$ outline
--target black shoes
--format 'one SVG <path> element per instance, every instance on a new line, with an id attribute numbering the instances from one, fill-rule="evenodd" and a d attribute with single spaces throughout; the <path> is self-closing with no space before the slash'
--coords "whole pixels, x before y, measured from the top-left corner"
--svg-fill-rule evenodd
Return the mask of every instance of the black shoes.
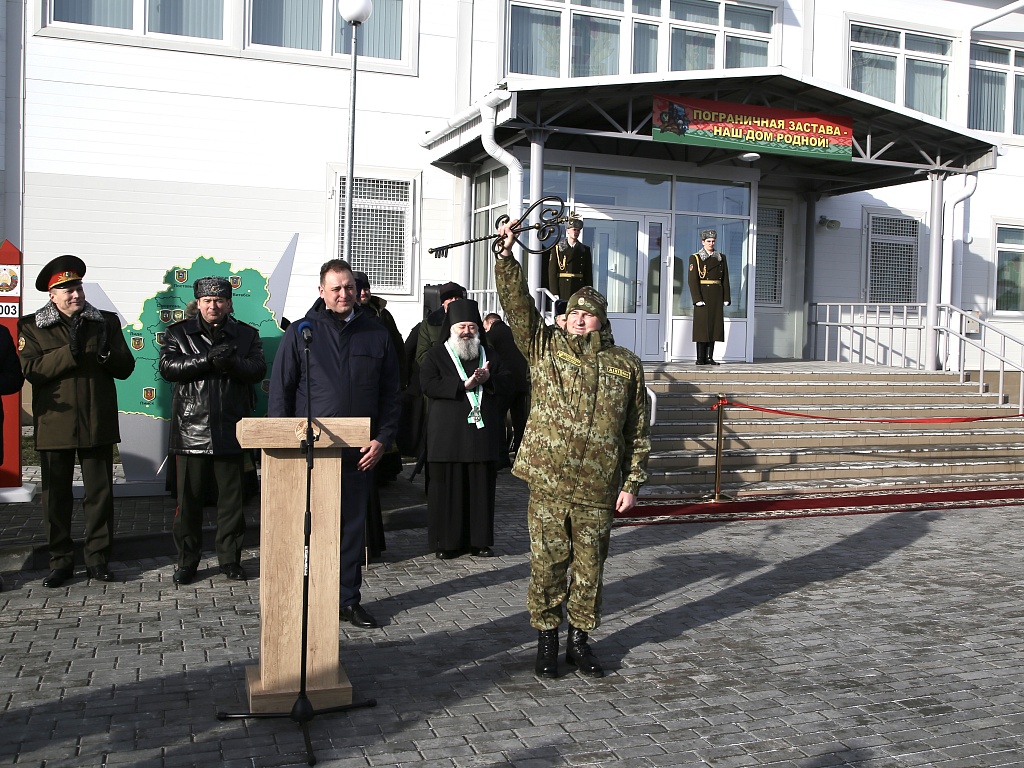
<path id="1" fill-rule="evenodd" d="M 110 572 L 106 564 L 102 565 L 94 566 L 88 566 L 87 571 L 89 578 L 96 581 L 111 582 L 117 581 L 116 577 Z"/>
<path id="2" fill-rule="evenodd" d="M 549 630 L 539 630 L 537 653 L 535 665 L 536 676 L 553 679 L 558 677 L 558 628 Z"/>
<path id="3" fill-rule="evenodd" d="M 220 570 L 229 580 L 240 581 L 247 580 L 247 574 L 241 566 L 237 564 L 228 564 L 226 565 L 221 565 Z"/>
<path id="4" fill-rule="evenodd" d="M 341 620 L 346 621 L 359 628 L 377 628 L 378 625 L 376 621 L 359 603 L 348 606 L 342 607 L 339 613 Z"/>
<path id="5" fill-rule="evenodd" d="M 48 576 L 44 578 L 42 583 L 44 587 L 51 588 L 57 588 L 61 586 L 68 580 L 74 576 L 74 568 L 56 568 L 51 570 Z"/>
<path id="6" fill-rule="evenodd" d="M 172 578 L 174 583 L 178 585 L 186 585 L 191 583 L 194 579 L 197 573 L 197 568 L 194 566 L 185 566 L 175 570 Z"/>
<path id="7" fill-rule="evenodd" d="M 493 550 L 489 547 L 471 547 L 470 552 L 471 556 L 488 558 L 494 556 Z"/>
<path id="8" fill-rule="evenodd" d="M 589 646 L 587 633 L 570 625 L 565 659 L 567 664 L 575 666 L 580 673 L 586 676 L 597 678 L 603 677 L 604 672 L 600 664 L 594 656 Z"/>
<path id="9" fill-rule="evenodd" d="M 461 556 L 462 552 L 459 550 L 438 550 L 436 553 L 436 558 L 442 560 L 446 560 L 455 559 Z"/>

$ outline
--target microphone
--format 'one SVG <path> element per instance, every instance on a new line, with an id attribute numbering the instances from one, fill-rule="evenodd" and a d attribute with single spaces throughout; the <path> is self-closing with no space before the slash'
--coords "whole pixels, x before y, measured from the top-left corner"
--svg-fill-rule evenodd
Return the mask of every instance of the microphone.
<path id="1" fill-rule="evenodd" d="M 307 346 L 311 341 L 313 336 L 311 323 L 308 321 L 301 321 L 298 326 L 298 330 Z"/>

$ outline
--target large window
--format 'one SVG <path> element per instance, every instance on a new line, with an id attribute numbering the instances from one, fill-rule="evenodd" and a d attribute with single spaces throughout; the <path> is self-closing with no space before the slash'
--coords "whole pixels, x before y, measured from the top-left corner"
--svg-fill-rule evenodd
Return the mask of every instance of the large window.
<path id="1" fill-rule="evenodd" d="M 764 5 L 716 0 L 515 0 L 510 4 L 508 69 L 510 73 L 554 77 L 576 77 L 669 71 L 768 66 L 775 63 L 773 45 L 776 11 L 772 2 Z"/>
<path id="2" fill-rule="evenodd" d="M 1014 226 L 997 226 L 997 233 L 996 311 L 1024 312 L 1024 227 Z"/>
<path id="3" fill-rule="evenodd" d="M 353 195 L 351 264 L 354 270 L 366 272 L 376 293 L 409 293 L 412 289 L 412 258 L 413 204 L 414 182 L 408 178 L 367 178 L 356 176 Z M 347 187 L 345 175 L 339 173 L 337 184 L 337 228 L 336 251 L 338 258 L 343 257 Z"/>
<path id="4" fill-rule="evenodd" d="M 864 24 L 852 23 L 850 34 L 850 88 L 940 118 L 946 118 L 950 66 L 952 53 L 952 41 L 948 38 Z"/>
<path id="5" fill-rule="evenodd" d="M 1024 135 L 1024 50 L 979 44 L 971 44 L 971 65 L 969 83 L 969 103 L 968 124 L 970 128 L 991 131 Z"/>
<path id="6" fill-rule="evenodd" d="M 337 13 L 336 0 L 245 0 L 241 2 L 218 0 L 39 0 L 43 11 L 42 20 L 48 34 L 74 30 L 73 34 L 116 33 L 159 40 L 171 47 L 168 36 L 218 44 L 227 52 L 240 48 L 256 51 L 263 50 L 277 58 L 289 51 L 297 56 L 344 60 L 351 54 L 351 27 Z M 408 0 L 374 0 L 372 16 L 358 31 L 359 56 L 380 62 L 395 62 L 411 68 L 419 3 Z"/>

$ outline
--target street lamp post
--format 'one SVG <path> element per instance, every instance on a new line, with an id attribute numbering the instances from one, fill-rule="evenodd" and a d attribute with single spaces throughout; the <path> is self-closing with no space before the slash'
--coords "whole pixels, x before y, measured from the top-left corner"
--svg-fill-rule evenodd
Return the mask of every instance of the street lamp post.
<path id="1" fill-rule="evenodd" d="M 351 25 L 349 122 L 348 129 L 348 147 L 344 225 L 343 236 L 343 258 L 351 265 L 352 247 L 352 230 L 354 175 L 354 154 L 357 68 L 357 31 L 360 25 L 367 21 L 372 13 L 372 0 L 338 0 L 338 14 Z"/>

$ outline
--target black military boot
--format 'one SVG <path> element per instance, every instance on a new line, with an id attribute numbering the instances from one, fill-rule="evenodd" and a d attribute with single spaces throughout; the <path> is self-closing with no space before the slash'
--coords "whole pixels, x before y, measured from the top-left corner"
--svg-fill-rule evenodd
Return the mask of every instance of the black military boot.
<path id="1" fill-rule="evenodd" d="M 535 672 L 538 676 L 548 678 L 558 678 L 558 632 L 557 628 L 549 630 L 540 630 L 539 633 Z"/>
<path id="2" fill-rule="evenodd" d="M 706 351 L 705 364 L 710 365 L 716 366 L 721 364 L 713 360 L 714 346 L 714 342 L 711 342 L 705 345 Z"/>
<path id="3" fill-rule="evenodd" d="M 566 659 L 567 664 L 575 666 L 581 674 L 591 677 L 599 678 L 604 676 L 604 671 L 589 647 L 587 633 L 570 625 L 567 642 Z"/>
<path id="4" fill-rule="evenodd" d="M 707 343 L 696 342 L 696 348 L 697 354 L 696 361 L 696 365 L 707 365 Z"/>

